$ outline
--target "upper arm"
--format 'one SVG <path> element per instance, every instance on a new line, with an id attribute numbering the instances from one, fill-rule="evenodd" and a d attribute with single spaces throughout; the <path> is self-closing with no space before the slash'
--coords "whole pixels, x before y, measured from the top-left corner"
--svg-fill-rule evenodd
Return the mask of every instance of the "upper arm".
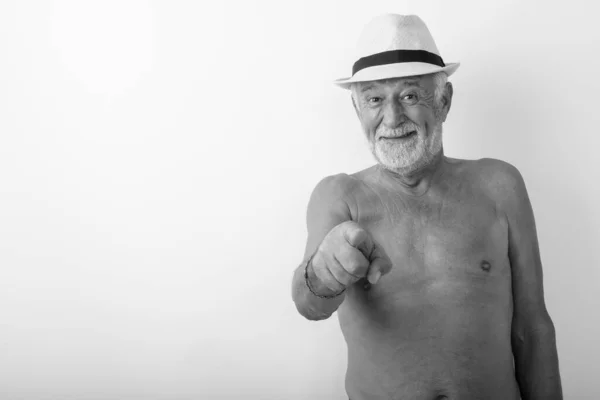
<path id="1" fill-rule="evenodd" d="M 311 195 L 307 211 L 307 225 L 308 235 L 304 257 L 305 260 L 313 254 L 321 243 L 325 236 L 336 226 L 343 222 L 352 220 L 351 206 L 350 201 L 350 193 L 355 182 L 355 180 L 346 174 L 339 174 L 332 176 L 326 177 L 318 183 Z"/>
<path id="2" fill-rule="evenodd" d="M 545 305 L 543 287 L 543 275 L 534 214 L 524 180 L 517 168 L 508 163 L 494 159 L 493 181 L 497 206 L 504 215 L 508 224 L 508 255 L 511 267 L 513 302 L 513 332 L 519 333 L 544 328 L 550 320 Z"/>

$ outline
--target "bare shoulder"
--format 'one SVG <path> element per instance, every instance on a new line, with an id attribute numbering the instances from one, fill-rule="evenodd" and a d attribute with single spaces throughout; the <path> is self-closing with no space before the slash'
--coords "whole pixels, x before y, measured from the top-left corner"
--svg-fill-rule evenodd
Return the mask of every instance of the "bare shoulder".
<path id="1" fill-rule="evenodd" d="M 520 199 L 527 195 L 523 177 L 520 172 L 514 165 L 502 160 L 491 158 L 483 158 L 475 161 L 473 165 L 481 179 L 480 181 L 485 189 L 500 206 L 508 207 L 518 205 Z"/>
<path id="2" fill-rule="evenodd" d="M 316 185 L 312 196 L 327 201 L 345 199 L 352 193 L 359 182 L 356 178 L 345 173 L 338 173 L 340 174 L 331 175 L 324 178 Z"/>
<path id="3" fill-rule="evenodd" d="M 356 189 L 361 183 L 358 179 L 345 173 L 340 173 L 325 177 L 315 187 L 310 198 L 308 208 L 308 213 L 316 218 L 322 218 L 324 213 L 331 214 L 335 214 L 346 219 L 350 219 L 356 215 L 357 208 L 355 198 Z"/>
<path id="4" fill-rule="evenodd" d="M 343 222 L 351 220 L 356 213 L 356 207 L 354 201 L 352 201 L 352 194 L 356 185 L 356 180 L 344 173 L 324 177 L 315 187 L 310 198 L 307 211 L 307 226 L 309 235 L 305 255 L 313 254 L 315 250 L 329 231 L 334 227 Z"/>

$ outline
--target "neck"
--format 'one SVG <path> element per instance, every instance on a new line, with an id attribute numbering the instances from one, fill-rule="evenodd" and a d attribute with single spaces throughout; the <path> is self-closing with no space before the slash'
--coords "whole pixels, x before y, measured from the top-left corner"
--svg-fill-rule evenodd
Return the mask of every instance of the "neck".
<path id="1" fill-rule="evenodd" d="M 396 188 L 404 193 L 416 196 L 421 196 L 428 192 L 429 188 L 434 184 L 434 178 L 439 175 L 444 166 L 445 155 L 442 148 L 429 163 L 418 169 L 406 172 L 389 170 L 379 165 L 377 166 L 380 173 L 381 179 L 387 181 Z"/>

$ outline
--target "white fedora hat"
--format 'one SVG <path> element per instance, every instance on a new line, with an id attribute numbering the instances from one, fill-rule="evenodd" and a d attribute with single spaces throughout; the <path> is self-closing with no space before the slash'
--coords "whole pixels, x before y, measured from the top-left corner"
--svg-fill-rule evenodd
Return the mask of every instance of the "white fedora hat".
<path id="1" fill-rule="evenodd" d="M 357 60 L 354 64 L 351 77 L 334 80 L 335 84 L 345 89 L 350 89 L 351 83 L 430 74 L 440 72 L 446 72 L 448 76 L 454 73 L 460 64 L 456 63 L 445 63 L 441 57 L 432 36 L 424 22 L 417 15 L 408 15 L 386 14 L 377 17 L 367 24 L 361 34 L 356 48 L 357 52 Z"/>

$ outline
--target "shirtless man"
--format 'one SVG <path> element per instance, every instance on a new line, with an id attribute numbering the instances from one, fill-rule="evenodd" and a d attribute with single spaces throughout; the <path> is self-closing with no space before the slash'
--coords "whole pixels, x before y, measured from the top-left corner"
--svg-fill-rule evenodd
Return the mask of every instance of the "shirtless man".
<path id="1" fill-rule="evenodd" d="M 355 66 L 352 78 L 336 81 L 341 86 L 352 90 L 352 102 L 378 164 L 352 175 L 341 174 L 324 178 L 312 192 L 307 214 L 308 236 L 304 260 L 295 272 L 292 285 L 293 299 L 300 314 L 312 321 L 327 319 L 337 310 L 340 325 L 348 347 L 346 390 L 351 400 L 429 400 L 440 399 L 465 400 L 562 399 L 554 326 L 545 307 L 542 283 L 542 271 L 533 212 L 522 176 L 514 166 L 496 159 L 462 160 L 445 157 L 442 144 L 442 126 L 450 109 L 454 87 L 446 79 L 459 65 L 446 63 L 424 53 L 440 56 L 424 23 L 416 16 L 385 15 L 368 24 L 363 35 L 363 56 Z"/>

